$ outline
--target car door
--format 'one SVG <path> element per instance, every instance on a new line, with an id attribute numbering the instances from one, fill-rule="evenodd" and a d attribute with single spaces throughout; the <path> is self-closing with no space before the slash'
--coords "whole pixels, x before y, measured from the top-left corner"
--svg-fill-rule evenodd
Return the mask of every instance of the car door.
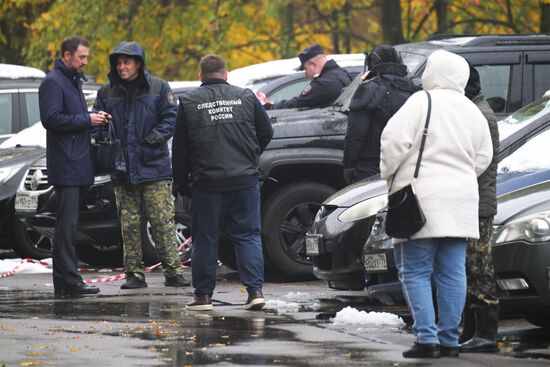
<path id="1" fill-rule="evenodd" d="M 523 70 L 524 74 L 523 78 L 524 82 L 524 104 L 527 104 L 543 96 L 546 91 L 550 90 L 550 50 L 540 51 L 526 51 L 523 56 L 524 64 Z"/>
<path id="2" fill-rule="evenodd" d="M 14 89 L 0 89 L 0 142 L 4 141 L 15 133 L 20 128 L 19 119 L 20 121 L 19 96 L 18 91 L 15 87 Z"/>
<path id="3" fill-rule="evenodd" d="M 479 73 L 481 84 L 481 91 L 496 114 L 498 121 L 520 108 L 524 105 L 522 77 L 522 52 L 518 51 L 489 51 L 485 50 L 481 52 L 471 52 L 462 54 L 476 69 Z"/>
<path id="4" fill-rule="evenodd" d="M 20 113 L 20 124 L 19 129 L 15 132 L 17 132 L 35 123 L 36 122 L 40 121 L 40 116 L 38 94 L 38 88 L 19 88 L 19 95 L 20 101 L 19 105 Z"/>

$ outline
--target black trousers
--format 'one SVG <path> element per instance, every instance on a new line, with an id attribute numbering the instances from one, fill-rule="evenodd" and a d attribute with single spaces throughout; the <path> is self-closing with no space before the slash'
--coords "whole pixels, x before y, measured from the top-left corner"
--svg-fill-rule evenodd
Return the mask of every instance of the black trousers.
<path id="1" fill-rule="evenodd" d="M 79 214 L 80 200 L 81 191 L 84 187 L 76 186 L 55 186 L 57 218 L 53 243 L 53 281 L 55 289 L 70 288 L 82 282 L 82 278 L 78 275 L 77 260 L 75 248 L 75 238 Z"/>

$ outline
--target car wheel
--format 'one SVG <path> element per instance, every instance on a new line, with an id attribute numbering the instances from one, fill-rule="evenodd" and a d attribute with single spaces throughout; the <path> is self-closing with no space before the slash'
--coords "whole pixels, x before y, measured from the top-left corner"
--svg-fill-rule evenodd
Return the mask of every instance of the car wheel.
<path id="1" fill-rule="evenodd" d="M 146 220 L 145 223 L 141 226 L 142 230 L 141 236 L 142 242 L 142 251 L 143 261 L 146 266 L 151 266 L 160 262 L 155 246 L 151 231 L 151 224 Z M 176 222 L 175 227 L 175 231 L 176 241 L 179 247 L 190 235 L 190 229 L 185 224 Z M 191 251 L 191 246 L 186 246 L 181 249 L 182 253 L 180 257 L 183 263 L 190 261 Z"/>
<path id="2" fill-rule="evenodd" d="M 289 185 L 273 193 L 263 209 L 262 222 L 263 246 L 269 262 L 275 266 L 279 273 L 290 280 L 312 279 L 312 260 L 305 254 L 305 236 L 312 224 L 316 214 L 323 201 L 335 191 L 331 186 L 310 182 L 303 182 Z"/>
<path id="3" fill-rule="evenodd" d="M 532 314 L 528 313 L 524 315 L 524 316 L 527 321 L 532 324 L 543 328 L 546 329 L 550 329 L 550 319 L 547 314 L 542 315 L 540 314 Z"/>
<path id="4" fill-rule="evenodd" d="M 42 259 L 52 257 L 52 240 L 36 231 L 31 228 L 18 218 L 14 218 L 14 227 L 13 248 L 16 253 L 23 258 Z"/>
<path id="5" fill-rule="evenodd" d="M 221 263 L 233 270 L 237 270 L 237 263 L 236 256 L 233 244 L 227 239 L 221 238 L 219 242 L 218 251 L 218 257 Z"/>

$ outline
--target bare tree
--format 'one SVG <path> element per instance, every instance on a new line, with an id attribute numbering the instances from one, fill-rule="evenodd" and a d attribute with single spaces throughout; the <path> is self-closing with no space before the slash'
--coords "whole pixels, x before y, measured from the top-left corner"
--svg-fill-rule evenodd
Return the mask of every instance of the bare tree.
<path id="1" fill-rule="evenodd" d="M 294 56 L 295 51 L 292 44 L 295 39 L 294 26 L 294 6 L 291 2 L 281 7 L 279 11 L 281 28 L 281 41 L 280 56 L 283 58 L 289 58 Z"/>
<path id="2" fill-rule="evenodd" d="M 448 0 L 435 0 L 434 5 L 435 10 L 437 18 L 437 28 L 436 33 L 441 34 L 448 32 Z"/>
<path id="3" fill-rule="evenodd" d="M 547 2 L 549 1 L 539 1 L 541 14 L 540 21 L 540 33 L 550 33 L 550 3 Z"/>
<path id="4" fill-rule="evenodd" d="M 383 37 L 383 42 L 390 44 L 398 44 L 404 42 L 401 15 L 401 5 L 400 0 L 383 0 L 380 2 L 381 8 L 381 21 Z"/>

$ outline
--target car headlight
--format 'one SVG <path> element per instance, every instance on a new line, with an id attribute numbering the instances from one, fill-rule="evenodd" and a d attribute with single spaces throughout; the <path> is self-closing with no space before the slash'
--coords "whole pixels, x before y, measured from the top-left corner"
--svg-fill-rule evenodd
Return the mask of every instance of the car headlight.
<path id="1" fill-rule="evenodd" d="M 542 242 L 550 240 L 550 211 L 546 211 L 517 219 L 505 225 L 498 227 L 495 234 L 495 244 L 513 241 L 521 240 L 529 242 Z"/>
<path id="2" fill-rule="evenodd" d="M 351 222 L 370 217 L 374 215 L 387 204 L 387 194 L 376 196 L 376 197 L 367 199 L 356 204 L 350 207 L 341 213 L 337 218 L 342 222 Z"/>
<path id="3" fill-rule="evenodd" d="M 16 165 L 0 168 L 0 184 L 7 182 L 10 179 L 25 165 L 23 164 L 20 164 Z"/>
<path id="4" fill-rule="evenodd" d="M 369 248 L 384 249 L 389 249 L 393 247 L 392 240 L 387 234 L 385 230 L 386 213 L 379 213 L 376 217 L 372 227 L 371 232 L 366 242 L 365 247 Z"/>

